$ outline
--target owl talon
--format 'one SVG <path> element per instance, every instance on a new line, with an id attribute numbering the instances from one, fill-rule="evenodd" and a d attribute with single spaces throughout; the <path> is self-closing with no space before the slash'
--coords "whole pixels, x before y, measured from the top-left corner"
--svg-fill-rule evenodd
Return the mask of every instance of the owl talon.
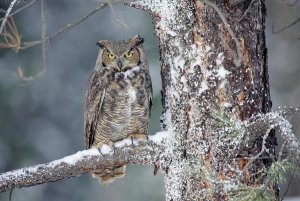
<path id="1" fill-rule="evenodd" d="M 117 151 L 117 148 L 114 144 L 112 146 L 113 154 L 114 156 Z"/>
<path id="2" fill-rule="evenodd" d="M 134 138 L 135 137 L 131 136 L 131 145 L 133 149 L 134 147 Z"/>
<path id="3" fill-rule="evenodd" d="M 114 143 L 111 141 L 104 141 L 106 142 L 101 142 L 94 146 L 96 148 L 97 148 L 98 151 L 101 155 L 102 156 L 109 154 L 113 148 L 114 154 L 115 152 L 114 148 L 115 150 Z"/>
<path id="4" fill-rule="evenodd" d="M 101 148 L 97 148 L 98 151 L 102 157 L 104 156 L 101 151 Z"/>

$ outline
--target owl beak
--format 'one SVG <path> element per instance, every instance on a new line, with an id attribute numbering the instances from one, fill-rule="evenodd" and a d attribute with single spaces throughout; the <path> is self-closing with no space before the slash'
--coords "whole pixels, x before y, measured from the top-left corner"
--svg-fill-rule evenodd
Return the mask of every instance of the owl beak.
<path id="1" fill-rule="evenodd" d="M 122 63 L 120 59 L 119 59 L 117 63 L 119 69 L 123 68 L 122 67 Z"/>

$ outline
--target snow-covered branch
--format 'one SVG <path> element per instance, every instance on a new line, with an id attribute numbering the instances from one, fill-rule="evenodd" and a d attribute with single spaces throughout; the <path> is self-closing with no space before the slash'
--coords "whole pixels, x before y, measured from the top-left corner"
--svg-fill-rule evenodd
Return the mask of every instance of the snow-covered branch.
<path id="1" fill-rule="evenodd" d="M 260 136 L 260 133 L 265 132 L 265 131 L 271 129 L 269 128 L 275 129 L 279 132 L 278 133 L 282 138 L 284 142 L 284 145 L 288 147 L 291 153 L 293 153 L 295 158 L 298 160 L 300 157 L 300 144 L 293 131 L 291 123 L 286 119 L 287 116 L 299 113 L 299 107 L 292 108 L 291 106 L 291 108 L 287 108 L 279 111 L 277 112 L 270 112 L 266 114 L 260 114 L 251 118 L 250 118 L 248 122 L 245 122 L 245 125 L 248 131 L 252 135 L 251 138 L 256 138 Z M 280 155 L 283 153 L 279 153 L 279 157 L 283 157 Z"/>
<path id="2" fill-rule="evenodd" d="M 160 132 L 155 135 L 150 137 L 148 141 L 133 141 L 126 139 L 115 144 L 114 149 L 111 149 L 107 146 L 103 146 L 101 150 L 94 148 L 87 150 L 80 151 L 72 155 L 64 157 L 64 158 L 47 163 L 41 164 L 34 166 L 20 169 L 0 174 L 0 193 L 18 188 L 27 187 L 49 182 L 52 182 L 66 178 L 72 177 L 87 173 L 92 172 L 98 169 L 102 169 L 107 167 L 118 166 L 121 164 L 158 164 L 159 166 L 160 155 L 165 150 L 163 140 L 167 135 L 166 132 Z"/>

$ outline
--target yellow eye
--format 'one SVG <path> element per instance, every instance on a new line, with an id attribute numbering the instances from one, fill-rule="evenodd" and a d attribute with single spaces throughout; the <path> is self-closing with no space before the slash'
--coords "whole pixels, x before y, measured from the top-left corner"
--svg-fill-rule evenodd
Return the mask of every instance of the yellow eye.
<path id="1" fill-rule="evenodd" d="M 114 59 L 115 57 L 116 56 L 112 53 L 108 53 L 108 57 L 111 59 Z"/>
<path id="2" fill-rule="evenodd" d="M 130 51 L 126 53 L 125 56 L 127 58 L 129 58 L 133 56 L 133 52 L 131 51 Z"/>

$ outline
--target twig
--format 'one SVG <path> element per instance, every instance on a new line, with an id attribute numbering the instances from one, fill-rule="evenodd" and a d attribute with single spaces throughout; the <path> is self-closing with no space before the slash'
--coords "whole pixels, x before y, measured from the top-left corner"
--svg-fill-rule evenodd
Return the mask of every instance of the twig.
<path id="1" fill-rule="evenodd" d="M 279 108 L 278 112 L 279 114 L 286 118 L 287 117 L 292 116 L 290 115 L 300 114 L 300 107 L 279 107 L 278 110 Z"/>
<path id="2" fill-rule="evenodd" d="M 8 15 L 7 18 L 11 17 L 16 14 L 20 12 L 28 7 L 33 4 L 36 0 L 32 0 L 32 1 L 26 4 L 22 7 L 16 10 Z M 6 18 L 4 17 L 2 18 L 0 18 L 0 21 L 4 20 Z"/>
<path id="3" fill-rule="evenodd" d="M 282 28 L 276 31 L 275 30 L 275 24 L 273 21 L 272 28 L 272 33 L 274 34 L 278 34 L 284 31 L 289 28 L 290 28 L 299 22 L 300 22 L 300 17 L 293 22 L 286 26 L 285 26 Z"/>
<path id="4" fill-rule="evenodd" d="M 15 4 L 17 1 L 18 0 L 13 0 L 10 4 L 9 8 L 7 10 L 4 18 L 0 27 L 0 33 L 2 33 L 4 27 L 8 17 Z"/>
<path id="5" fill-rule="evenodd" d="M 112 14 L 113 18 L 114 21 L 127 29 L 131 29 L 130 28 L 127 23 L 123 21 L 119 18 L 118 17 L 116 14 L 116 13 L 113 7 L 111 2 L 108 3 L 108 4 Z"/>
<path id="6" fill-rule="evenodd" d="M 242 21 L 245 16 L 249 11 L 254 1 L 255 1 L 257 0 L 252 0 L 247 8 L 247 9 L 243 14 L 238 21 L 238 22 Z"/>
<path id="7" fill-rule="evenodd" d="M 15 72 L 10 71 L 6 71 L 0 70 L 0 75 L 9 75 L 17 78 L 24 82 L 28 83 L 41 76 L 45 73 L 46 69 L 47 61 L 47 46 L 50 41 L 61 34 L 67 31 L 80 24 L 96 13 L 107 5 L 106 3 L 101 4 L 89 13 L 88 14 L 73 22 L 61 28 L 52 34 L 50 36 L 46 37 L 46 17 L 44 1 L 41 0 L 41 9 L 42 25 L 41 40 L 32 41 L 30 42 L 26 42 L 22 43 L 22 46 L 18 46 L 17 50 L 22 49 L 27 49 L 27 48 L 42 44 L 42 70 L 35 75 L 27 77 L 23 76 L 20 76 L 20 74 Z M 35 1 L 37 0 L 32 0 Z"/>
<path id="8" fill-rule="evenodd" d="M 237 37 L 234 33 L 229 24 L 227 20 L 220 9 L 218 7 L 216 4 L 208 0 L 200 0 L 204 3 L 211 7 L 217 12 L 223 23 L 225 27 L 225 28 L 228 32 L 234 41 L 237 49 L 237 56 L 238 57 L 234 58 L 235 62 L 235 64 L 238 68 L 241 64 L 242 60 L 242 52 L 240 43 Z"/>
<path id="9" fill-rule="evenodd" d="M 265 132 L 266 128 L 268 128 L 273 127 L 273 128 L 278 130 L 278 133 L 284 141 L 284 145 L 293 155 L 298 161 L 300 157 L 300 144 L 292 130 L 292 125 L 286 120 L 282 114 L 282 112 L 270 112 L 266 114 L 260 114 L 250 118 L 245 124 L 247 130 L 254 136 L 258 136 L 261 132 Z M 283 148 L 285 147 L 282 147 L 278 155 L 278 161 L 282 161 L 283 152 Z"/>
<path id="10" fill-rule="evenodd" d="M 242 171 L 242 172 L 246 172 L 244 171 L 247 170 L 250 165 L 255 161 L 260 158 L 261 155 L 266 151 L 266 147 L 265 146 L 266 140 L 269 135 L 270 131 L 274 128 L 271 126 L 265 133 L 263 137 L 262 143 L 262 147 L 260 151 L 260 152 L 253 157 L 251 157 L 249 161 L 245 166 Z"/>
<path id="11" fill-rule="evenodd" d="M 0 33 L 1 36 L 3 36 L 4 42 L 0 42 L 0 48 L 9 48 L 14 50 L 16 54 L 17 52 L 18 54 L 21 44 L 21 37 L 19 33 L 16 25 L 12 17 L 10 17 L 7 21 L 7 22 L 4 28 L 4 33 Z"/>
<path id="12" fill-rule="evenodd" d="M 46 19 L 46 9 L 45 0 L 41 0 L 41 14 L 42 28 L 41 32 L 42 48 L 42 71 L 40 71 L 37 75 L 37 76 L 41 76 L 46 71 L 47 63 L 47 46 L 48 41 L 46 39 L 46 26 L 47 28 Z"/>
<path id="13" fill-rule="evenodd" d="M 12 201 L 12 194 L 14 189 L 11 189 L 9 193 L 9 201 Z"/>
<path id="14" fill-rule="evenodd" d="M 108 4 L 103 3 L 105 4 L 102 4 L 95 9 L 91 11 L 91 12 L 77 20 L 61 28 L 49 36 L 44 39 L 49 42 L 56 37 L 65 32 L 69 30 L 78 25 L 90 17 L 103 8 Z M 38 45 L 42 43 L 42 40 L 35 40 L 37 41 L 25 42 L 24 42 L 22 47 L 21 48 L 21 49 L 25 49 L 33 46 Z"/>
<path id="15" fill-rule="evenodd" d="M 294 0 L 294 1 L 292 4 L 290 0 L 287 0 L 287 3 L 286 0 L 285 1 L 281 0 L 279 0 L 276 2 L 283 4 L 288 5 L 286 6 L 291 6 L 291 7 L 296 5 L 298 1 L 299 0 Z"/>
<path id="16" fill-rule="evenodd" d="M 292 175 L 292 177 L 289 182 L 287 188 L 284 193 L 281 199 L 281 201 L 283 201 L 285 197 L 288 192 L 290 187 L 295 175 L 297 169 L 298 168 L 294 168 Z M 300 162 L 298 162 L 297 165 L 297 167 L 299 166 Z"/>

